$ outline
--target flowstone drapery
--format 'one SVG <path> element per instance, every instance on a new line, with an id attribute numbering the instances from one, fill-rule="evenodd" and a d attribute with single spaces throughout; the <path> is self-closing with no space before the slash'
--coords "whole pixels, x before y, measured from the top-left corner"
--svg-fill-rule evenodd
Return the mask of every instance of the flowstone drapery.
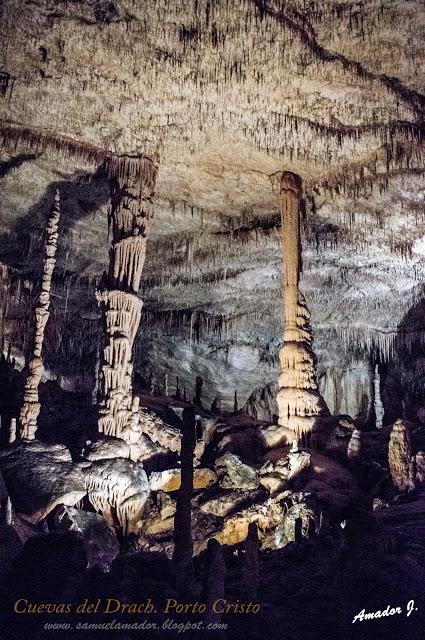
<path id="1" fill-rule="evenodd" d="M 107 167 L 112 185 L 110 220 L 112 231 L 109 271 L 96 294 L 103 317 L 105 336 L 105 341 L 101 355 L 99 394 L 99 416 L 98 425 L 99 431 L 109 436 L 120 437 L 122 431 L 134 417 L 132 409 L 132 348 L 141 317 L 143 301 L 137 296 L 146 254 L 146 238 L 152 214 L 152 200 L 157 172 L 156 165 L 146 157 Z"/>
<path id="2" fill-rule="evenodd" d="M 37 429 L 37 421 L 41 406 L 39 401 L 38 390 L 43 370 L 42 351 L 45 328 L 49 317 L 50 295 L 52 276 L 56 261 L 56 257 L 58 234 L 58 226 L 60 214 L 60 198 L 58 189 L 55 194 L 53 207 L 47 223 L 44 253 L 43 270 L 40 291 L 35 310 L 35 322 L 32 354 L 28 364 L 28 370 L 24 390 L 24 399 L 20 414 L 20 434 L 22 439 L 33 440 Z"/>

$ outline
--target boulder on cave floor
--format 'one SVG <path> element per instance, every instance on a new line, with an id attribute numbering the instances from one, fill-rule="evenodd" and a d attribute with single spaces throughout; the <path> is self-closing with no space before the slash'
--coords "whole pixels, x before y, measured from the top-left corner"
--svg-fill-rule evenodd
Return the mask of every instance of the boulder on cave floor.
<path id="1" fill-rule="evenodd" d="M 203 492 L 195 498 L 196 503 L 200 510 L 207 513 L 224 518 L 229 516 L 233 513 L 242 509 L 247 508 L 258 502 L 263 502 L 267 497 L 266 491 L 260 488 L 253 490 L 231 489 L 226 489 L 216 486 L 209 491 Z"/>
<path id="2" fill-rule="evenodd" d="M 83 538 L 89 568 L 94 566 L 98 566 L 105 570 L 109 569 L 113 561 L 119 553 L 120 547 L 115 531 L 108 525 L 101 515 L 67 506 L 63 505 L 57 507 L 53 515 L 53 520 L 55 528 L 60 531 L 73 531 L 79 533 Z"/>
<path id="3" fill-rule="evenodd" d="M 177 468 L 154 472 L 150 476 L 149 481 L 150 487 L 152 491 L 160 491 L 171 492 L 176 491 L 180 488 L 181 480 L 181 469 Z M 194 470 L 194 490 L 204 489 L 216 483 L 217 481 L 217 476 L 215 472 L 208 468 L 198 468 Z"/>
<path id="4" fill-rule="evenodd" d="M 215 468 L 219 481 L 220 487 L 227 489 L 244 489 L 248 490 L 255 489 L 259 486 L 259 474 L 257 469 L 250 466 L 242 461 L 237 455 L 231 453 L 227 453 L 215 460 Z"/>
<path id="5" fill-rule="evenodd" d="M 91 463 L 73 463 L 68 449 L 62 445 L 51 445 L 34 440 L 28 443 L 20 443 L 10 449 L 0 452 L 0 468 L 10 495 L 14 510 L 25 517 L 32 523 L 38 523 L 48 515 L 58 504 L 75 505 L 86 495 L 83 468 Z"/>
<path id="6" fill-rule="evenodd" d="M 130 458 L 130 449 L 128 444 L 123 440 L 119 438 L 107 437 L 106 436 L 95 441 L 87 441 L 83 451 L 83 456 L 88 460 L 93 461 L 105 459 L 122 458 Z"/>

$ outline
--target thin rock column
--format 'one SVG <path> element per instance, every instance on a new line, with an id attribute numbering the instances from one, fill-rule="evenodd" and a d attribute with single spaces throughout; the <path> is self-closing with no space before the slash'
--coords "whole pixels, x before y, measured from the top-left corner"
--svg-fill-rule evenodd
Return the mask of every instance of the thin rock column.
<path id="1" fill-rule="evenodd" d="M 257 591 L 259 575 L 259 564 L 258 553 L 260 546 L 260 542 L 258 536 L 258 530 L 257 523 L 251 522 L 248 528 L 248 534 L 244 544 L 243 576 L 244 595 L 252 599 L 257 597 Z"/>
<path id="2" fill-rule="evenodd" d="M 39 295 L 35 310 L 35 324 L 32 354 L 28 364 L 28 371 L 24 388 L 24 399 L 20 414 L 20 435 L 22 439 L 34 440 L 37 429 L 37 421 L 41 406 L 39 401 L 38 390 L 43 370 L 42 351 L 45 329 L 49 317 L 50 295 L 52 276 L 56 261 L 56 256 L 58 236 L 58 227 L 60 215 L 60 197 L 58 189 L 55 194 L 53 207 L 47 223 L 42 279 Z"/>
<path id="3" fill-rule="evenodd" d="M 225 596 L 226 566 L 221 545 L 216 539 L 213 538 L 208 541 L 207 547 L 208 569 L 207 577 L 205 587 L 205 601 L 207 606 L 204 618 L 204 625 L 221 623 L 221 613 L 214 612 L 214 603 Z"/>
<path id="4" fill-rule="evenodd" d="M 118 437 L 130 419 L 132 398 L 132 351 L 142 312 L 143 300 L 137 296 L 146 254 L 146 241 L 152 215 L 152 200 L 156 179 L 157 169 L 153 162 L 147 158 L 121 159 L 115 158 L 113 163 L 106 168 L 112 183 L 110 219 L 112 230 L 109 270 L 96 294 L 103 318 L 105 340 L 101 354 L 99 394 L 100 401 L 98 427 L 99 431 L 107 435 Z"/>
<path id="5" fill-rule="evenodd" d="M 310 313 L 299 290 L 299 284 L 301 261 L 300 210 L 302 199 L 302 183 L 300 177 L 290 172 L 284 172 L 281 181 L 280 200 L 282 241 L 284 324 L 283 345 L 279 353 L 281 372 L 278 382 L 280 388 L 276 397 L 279 410 L 280 437 L 276 445 L 280 445 L 301 439 L 313 430 L 319 417 L 327 412 L 326 406 L 320 395 L 316 378 L 316 359 L 312 349 L 312 333 L 309 322 Z"/>
<path id="6" fill-rule="evenodd" d="M 192 563 L 193 547 L 191 521 L 191 502 L 193 490 L 193 459 L 196 441 L 195 411 L 193 407 L 186 407 L 183 411 L 182 417 L 183 423 L 181 446 L 181 485 L 178 493 L 174 523 L 174 546 L 173 561 L 184 571 L 190 569 Z"/>

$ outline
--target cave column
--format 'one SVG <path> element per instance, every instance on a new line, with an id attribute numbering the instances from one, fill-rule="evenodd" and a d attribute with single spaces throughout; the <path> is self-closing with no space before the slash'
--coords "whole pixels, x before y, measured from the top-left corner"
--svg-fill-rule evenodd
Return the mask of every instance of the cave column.
<path id="1" fill-rule="evenodd" d="M 56 261 L 56 257 L 60 211 L 60 198 L 58 189 L 55 194 L 53 208 L 47 222 L 44 251 L 43 270 L 40 291 L 35 309 L 35 326 L 34 330 L 32 354 L 28 363 L 28 369 L 24 389 L 24 399 L 20 414 L 20 435 L 22 439 L 31 440 L 35 439 L 35 434 L 37 430 L 37 422 L 40 409 L 38 390 L 43 370 L 42 351 L 45 328 L 49 317 L 50 295 L 52 276 Z"/>
<path id="2" fill-rule="evenodd" d="M 147 158 L 114 158 L 106 168 L 111 180 L 111 197 L 110 222 L 112 229 L 112 240 L 110 251 L 109 272 L 104 277 L 96 295 L 102 313 L 105 341 L 100 353 L 99 390 L 99 411 L 98 430 L 106 435 L 119 437 L 123 428 L 127 425 L 132 413 L 132 349 L 140 321 L 143 303 L 138 294 L 146 253 L 146 238 L 152 216 L 152 203 L 157 171 L 155 164 Z"/>
<path id="3" fill-rule="evenodd" d="M 281 368 L 277 398 L 280 430 L 274 446 L 285 444 L 304 437 L 312 431 L 321 415 L 328 412 L 319 392 L 316 377 L 316 359 L 312 349 L 312 333 L 309 322 L 310 314 L 303 297 L 299 290 L 301 259 L 300 213 L 302 201 L 302 183 L 300 177 L 290 172 L 284 172 L 281 180 L 280 199 L 282 246 L 282 264 L 283 268 L 282 279 L 284 307 L 284 322 L 283 345 L 279 353 Z"/>

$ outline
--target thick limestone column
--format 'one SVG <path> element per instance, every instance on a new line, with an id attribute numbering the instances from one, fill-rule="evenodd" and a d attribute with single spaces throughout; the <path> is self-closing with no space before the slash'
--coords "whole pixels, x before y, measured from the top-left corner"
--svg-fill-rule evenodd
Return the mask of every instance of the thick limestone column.
<path id="1" fill-rule="evenodd" d="M 394 424 L 390 436 L 388 453 L 389 469 L 394 487 L 400 491 L 404 491 L 413 488 L 412 483 L 412 470 L 411 445 L 410 432 L 402 420 L 397 420 Z"/>
<path id="2" fill-rule="evenodd" d="M 137 296 L 146 254 L 146 238 L 152 214 L 152 201 L 157 171 L 156 167 L 148 158 L 141 159 L 130 159 L 126 162 L 116 160 L 108 169 L 112 183 L 110 220 L 112 228 L 112 239 L 109 271 L 96 295 L 102 312 L 104 326 L 105 342 L 101 351 L 101 359 L 99 389 L 100 404 L 98 425 L 99 431 L 111 436 L 119 437 L 121 432 L 128 423 L 132 413 L 132 350 L 141 317 L 143 301 Z"/>
<path id="3" fill-rule="evenodd" d="M 53 208 L 47 223 L 42 278 L 39 295 L 35 310 L 35 323 L 32 355 L 28 364 L 28 370 L 24 390 L 24 399 L 20 414 L 20 433 L 22 439 L 34 440 L 37 429 L 37 421 L 40 410 L 38 391 L 43 369 L 42 352 L 45 328 L 49 317 L 50 295 L 52 276 L 56 261 L 56 257 L 58 234 L 58 226 L 60 214 L 60 198 L 58 189 L 55 195 Z"/>
<path id="4" fill-rule="evenodd" d="M 276 430 L 276 437 L 271 446 L 278 446 L 301 438 L 312 431 L 319 417 L 328 411 L 320 395 L 316 379 L 316 360 L 312 348 L 312 334 L 309 322 L 310 313 L 299 290 L 299 284 L 301 260 L 300 209 L 302 198 L 302 185 L 300 177 L 290 172 L 284 172 L 281 181 L 280 199 L 283 273 L 284 324 L 283 345 L 279 354 L 281 369 L 281 374 L 278 380 L 280 388 L 277 395 L 277 402 L 279 410 L 279 423 L 280 429 Z"/>

